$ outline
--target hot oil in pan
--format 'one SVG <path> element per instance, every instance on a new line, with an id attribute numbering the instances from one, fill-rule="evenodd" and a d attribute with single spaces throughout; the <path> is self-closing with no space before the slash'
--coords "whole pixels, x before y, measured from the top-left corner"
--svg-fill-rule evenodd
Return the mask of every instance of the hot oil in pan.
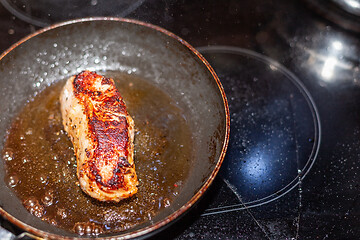
<path id="1" fill-rule="evenodd" d="M 76 176 L 76 160 L 74 156 L 72 144 L 63 129 L 60 110 L 59 95 L 65 82 L 61 81 L 47 88 L 26 105 L 14 121 L 9 131 L 2 157 L 6 160 L 7 177 L 9 186 L 13 188 L 27 209 L 34 215 L 60 228 L 76 232 L 80 234 L 96 235 L 101 232 L 106 233 L 122 231 L 130 228 L 137 224 L 151 219 L 162 209 L 170 206 L 173 200 L 178 194 L 187 176 L 192 154 L 191 133 L 181 111 L 167 94 L 139 77 L 115 72 L 106 72 L 105 76 L 113 78 L 126 103 L 130 115 L 134 118 L 136 130 L 135 139 L 135 166 L 140 183 L 138 192 L 134 197 L 124 200 L 119 203 L 106 203 L 95 200 L 83 193 L 79 186 L 78 180 Z"/>

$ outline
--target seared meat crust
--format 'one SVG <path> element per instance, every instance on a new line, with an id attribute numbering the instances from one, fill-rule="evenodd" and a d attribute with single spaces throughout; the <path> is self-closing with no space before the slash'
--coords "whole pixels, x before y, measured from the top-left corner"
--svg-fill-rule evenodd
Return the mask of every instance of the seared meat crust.
<path id="1" fill-rule="evenodd" d="M 73 144 L 75 153 L 77 160 L 77 174 L 82 190 L 91 196 L 101 201 L 113 201 L 117 202 L 122 199 L 130 197 L 136 193 L 138 184 L 133 157 L 134 123 L 127 111 L 125 104 L 112 79 L 103 77 L 94 72 L 84 71 L 68 79 L 61 93 L 60 100 L 64 129 L 68 134 Z"/>

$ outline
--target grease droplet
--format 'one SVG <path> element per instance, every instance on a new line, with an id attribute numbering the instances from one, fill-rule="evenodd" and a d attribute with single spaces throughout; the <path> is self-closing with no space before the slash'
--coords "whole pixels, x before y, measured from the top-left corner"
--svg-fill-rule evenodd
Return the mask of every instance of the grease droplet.
<path id="1" fill-rule="evenodd" d="M 74 229 L 76 233 L 80 235 L 84 235 L 85 231 L 85 227 L 83 223 L 76 223 Z"/>
<path id="2" fill-rule="evenodd" d="M 101 227 L 95 224 L 96 223 L 88 222 L 79 222 L 75 224 L 74 229 L 77 234 L 82 235 L 93 236 L 97 236 L 101 233 L 103 232 Z"/>
<path id="3" fill-rule="evenodd" d="M 57 210 L 57 214 L 63 219 L 65 219 L 67 216 L 67 214 L 65 210 L 66 209 L 60 208 Z"/>
<path id="4" fill-rule="evenodd" d="M 15 187 L 19 182 L 19 178 L 15 175 L 10 175 L 8 178 L 8 185 L 11 187 Z"/>
<path id="5" fill-rule="evenodd" d="M 23 204 L 28 211 L 33 215 L 40 218 L 43 217 L 44 213 L 44 208 L 35 197 L 31 197 L 29 198 L 23 202 Z"/>
<path id="6" fill-rule="evenodd" d="M 41 183 L 46 184 L 48 181 L 47 175 L 46 177 L 44 174 L 41 174 L 39 177 Z"/>
<path id="7" fill-rule="evenodd" d="M 52 192 L 54 191 L 50 189 L 50 190 L 47 191 L 41 199 L 42 203 L 46 206 L 51 206 L 53 203 L 54 196 L 53 195 L 54 193 Z"/>
<path id="8" fill-rule="evenodd" d="M 13 160 L 13 150 L 9 148 L 7 148 L 4 153 L 3 157 L 6 161 L 10 161 Z"/>

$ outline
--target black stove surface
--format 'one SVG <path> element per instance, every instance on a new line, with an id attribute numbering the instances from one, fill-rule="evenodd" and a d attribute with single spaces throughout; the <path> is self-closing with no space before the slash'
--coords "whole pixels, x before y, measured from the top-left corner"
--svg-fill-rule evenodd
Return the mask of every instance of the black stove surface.
<path id="1" fill-rule="evenodd" d="M 346 14 L 336 20 L 326 17 L 308 1 L 267 0 L 187 1 L 144 0 L 124 11 L 111 12 L 120 16 L 137 19 L 164 27 L 183 38 L 200 51 L 215 69 L 223 85 L 228 98 L 231 117 L 231 133 L 228 151 L 220 172 L 209 190 L 194 208 L 178 221 L 151 238 L 156 239 L 360 239 L 360 107 L 357 102 L 360 97 L 360 34 L 356 32 L 356 27 L 347 27 L 356 16 L 346 19 Z M 0 52 L 5 50 L 18 40 L 39 28 L 33 20 L 42 24 L 70 17 L 65 11 L 61 17 L 35 11 L 34 19 L 28 20 L 32 15 L 27 6 L 21 6 L 15 11 L 0 5 Z M 21 231 L 2 219 L 1 225 L 18 235 Z M 103 1 L 90 1 L 95 6 Z M 9 3 L 22 1 L 1 0 Z M 316 1 L 318 6 L 327 1 Z M 324 5 L 324 9 L 333 9 Z"/>

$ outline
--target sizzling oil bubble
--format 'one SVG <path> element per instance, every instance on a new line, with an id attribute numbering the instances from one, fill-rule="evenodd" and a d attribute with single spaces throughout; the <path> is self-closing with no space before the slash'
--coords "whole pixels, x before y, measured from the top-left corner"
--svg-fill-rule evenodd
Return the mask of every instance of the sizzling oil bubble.
<path id="1" fill-rule="evenodd" d="M 39 178 L 39 179 L 42 184 L 47 184 L 48 182 L 48 176 L 45 174 L 40 174 L 38 178 Z"/>
<path id="2" fill-rule="evenodd" d="M 32 128 L 28 128 L 26 132 L 24 133 L 27 135 L 31 135 L 33 133 L 33 129 Z"/>
<path id="3" fill-rule="evenodd" d="M 24 207 L 32 214 L 35 216 L 40 218 L 43 217 L 44 213 L 44 208 L 35 197 L 31 197 L 27 199 L 23 202 Z"/>
<path id="4" fill-rule="evenodd" d="M 56 220 L 54 219 L 50 219 L 50 221 L 48 221 L 49 223 L 55 226 L 59 225 L 58 224 Z"/>
<path id="5" fill-rule="evenodd" d="M 47 191 L 41 199 L 41 202 L 46 206 L 51 206 L 53 204 L 54 198 L 54 191 L 51 189 Z"/>
<path id="6" fill-rule="evenodd" d="M 66 210 L 62 208 L 58 208 L 57 212 L 57 216 L 58 214 L 61 218 L 62 219 L 68 218 L 66 217 L 68 216 Z"/>
<path id="7" fill-rule="evenodd" d="M 85 228 L 85 234 L 87 235 L 91 235 L 92 233 L 92 229 L 91 225 L 86 225 Z"/>
<path id="8" fill-rule="evenodd" d="M 97 236 L 98 235 L 101 233 L 102 233 L 102 231 L 101 227 L 97 226 L 96 225 L 93 229 L 93 235 Z"/>
<path id="9" fill-rule="evenodd" d="M 76 223 L 75 227 L 74 228 L 75 232 L 80 235 L 84 235 L 85 231 L 85 225 L 82 223 Z"/>
<path id="10" fill-rule="evenodd" d="M 79 222 L 75 224 L 74 229 L 77 234 L 82 235 L 92 236 L 96 236 L 102 233 L 103 231 L 101 227 L 94 223 L 90 222 Z"/>
<path id="11" fill-rule="evenodd" d="M 6 161 L 10 161 L 13 160 L 13 150 L 10 148 L 6 148 L 4 152 L 3 157 Z"/>
<path id="12" fill-rule="evenodd" d="M 164 207 L 166 208 L 170 206 L 170 204 L 171 204 L 169 199 L 167 198 L 165 198 L 163 202 Z"/>
<path id="13" fill-rule="evenodd" d="M 38 201 L 35 197 L 31 197 L 27 199 L 24 201 L 24 204 L 25 208 L 29 208 L 34 207 L 37 203 L 38 205 Z"/>
<path id="14" fill-rule="evenodd" d="M 46 216 L 41 218 L 42 220 L 47 222 L 55 226 L 57 225 L 57 221 L 55 219 L 48 217 L 47 218 Z"/>
<path id="15" fill-rule="evenodd" d="M 18 176 L 14 174 L 15 175 L 10 175 L 7 180 L 7 182 L 8 186 L 12 187 L 12 188 L 16 186 L 19 182 L 19 180 Z"/>

